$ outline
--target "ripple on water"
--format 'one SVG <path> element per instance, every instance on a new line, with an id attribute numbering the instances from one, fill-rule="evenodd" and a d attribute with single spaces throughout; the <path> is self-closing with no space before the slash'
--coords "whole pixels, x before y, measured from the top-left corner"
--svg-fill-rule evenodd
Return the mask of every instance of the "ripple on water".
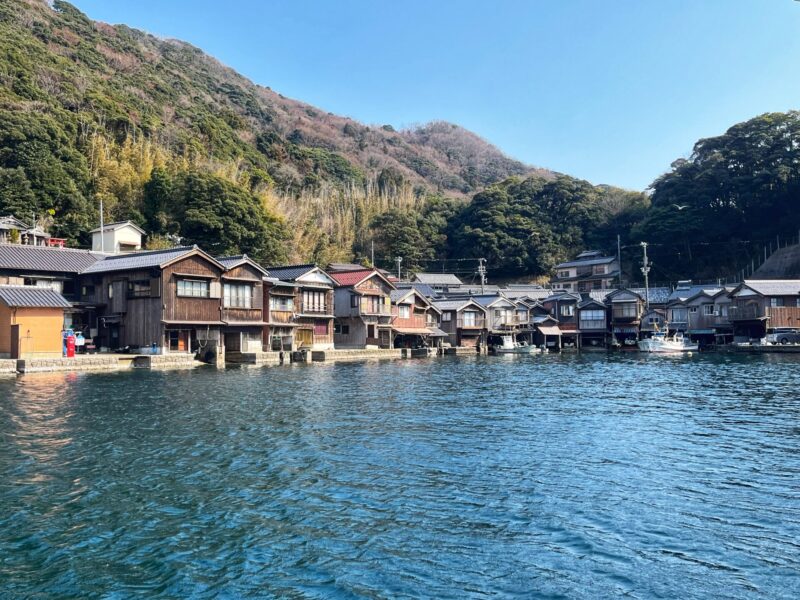
<path id="1" fill-rule="evenodd" d="M 215 371 L 30 376 L 0 383 L 0 584 L 4 596 L 144 597 L 281 596 L 326 597 L 609 597 L 798 597 L 800 593 L 800 440 L 798 433 L 800 365 L 783 357 L 704 355 L 665 360 L 632 355 L 470 358 Z"/>

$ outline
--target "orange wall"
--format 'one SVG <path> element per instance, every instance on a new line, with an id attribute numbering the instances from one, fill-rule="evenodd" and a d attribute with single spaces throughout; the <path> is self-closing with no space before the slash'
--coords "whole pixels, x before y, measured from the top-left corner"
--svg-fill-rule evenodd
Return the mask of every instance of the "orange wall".
<path id="1" fill-rule="evenodd" d="M 0 354 L 9 354 L 11 349 L 11 325 L 20 324 L 20 346 L 22 357 L 60 357 L 62 353 L 62 333 L 64 318 L 63 308 L 23 308 L 11 309 L 0 303 Z"/>

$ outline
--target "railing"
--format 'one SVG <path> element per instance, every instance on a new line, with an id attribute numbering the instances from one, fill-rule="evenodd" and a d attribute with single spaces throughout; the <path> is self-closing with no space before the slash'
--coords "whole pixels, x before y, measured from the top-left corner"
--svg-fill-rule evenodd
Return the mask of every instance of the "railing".
<path id="1" fill-rule="evenodd" d="M 607 330 L 607 325 L 605 320 L 580 320 L 579 325 L 580 330 Z"/>
<path id="2" fill-rule="evenodd" d="M 391 316 L 392 312 L 391 307 L 386 305 L 384 302 L 372 303 L 362 301 L 360 305 L 358 314 L 371 315 Z"/>
<path id="3" fill-rule="evenodd" d="M 521 324 L 527 324 L 527 321 L 522 320 L 519 316 L 513 315 L 515 316 L 495 317 L 493 318 L 491 323 L 493 329 L 501 329 L 512 328 Z"/>
<path id="4" fill-rule="evenodd" d="M 640 317 L 638 311 L 634 312 L 623 310 L 617 310 L 615 307 L 612 311 L 612 319 L 615 321 L 637 321 Z"/>
<path id="5" fill-rule="evenodd" d="M 457 327 L 464 329 L 481 329 L 485 328 L 486 321 L 485 318 L 464 319 L 462 316 L 457 319 Z"/>
<path id="6" fill-rule="evenodd" d="M 734 306 L 729 307 L 729 319 L 732 321 L 757 319 L 766 316 L 760 306 L 755 304 L 750 305 Z"/>
<path id="7" fill-rule="evenodd" d="M 330 314 L 329 310 L 327 305 L 312 304 L 307 304 L 301 302 L 299 306 L 299 313 L 304 314 Z"/>

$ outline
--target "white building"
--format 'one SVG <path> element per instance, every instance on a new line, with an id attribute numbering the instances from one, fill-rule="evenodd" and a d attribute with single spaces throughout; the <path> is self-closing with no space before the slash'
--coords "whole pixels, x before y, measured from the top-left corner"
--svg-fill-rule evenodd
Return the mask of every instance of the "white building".
<path id="1" fill-rule="evenodd" d="M 92 237 L 92 251 L 110 254 L 118 254 L 137 251 L 142 249 L 142 237 L 145 233 L 145 231 L 130 221 L 125 221 L 106 224 L 101 228 L 97 228 L 91 231 Z"/>

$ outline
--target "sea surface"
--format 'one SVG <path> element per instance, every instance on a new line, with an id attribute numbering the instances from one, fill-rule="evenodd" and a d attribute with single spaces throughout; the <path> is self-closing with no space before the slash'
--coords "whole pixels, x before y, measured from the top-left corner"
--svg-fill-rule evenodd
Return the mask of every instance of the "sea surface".
<path id="1" fill-rule="evenodd" d="M 630 354 L 470 357 L 181 372 L 31 375 L 0 381 L 0 598 L 507 598 L 800 598 L 800 357 L 699 354 L 688 358 Z"/>

